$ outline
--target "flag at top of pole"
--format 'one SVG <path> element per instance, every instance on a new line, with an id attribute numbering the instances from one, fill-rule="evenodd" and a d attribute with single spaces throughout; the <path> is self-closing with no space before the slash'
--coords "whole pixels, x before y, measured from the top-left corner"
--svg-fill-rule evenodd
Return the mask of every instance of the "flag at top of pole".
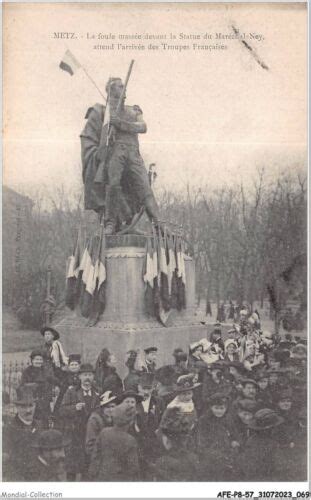
<path id="1" fill-rule="evenodd" d="M 102 98 L 106 101 L 105 97 L 99 88 L 96 83 L 90 75 L 86 70 L 77 60 L 70 50 L 66 50 L 66 51 L 59 65 L 59 67 L 63 70 L 67 72 L 72 76 L 76 73 L 79 68 L 83 68 L 82 69 L 88 78 L 100 94 Z"/>
<path id="2" fill-rule="evenodd" d="M 63 70 L 67 72 L 72 76 L 73 76 L 78 69 L 81 68 L 81 65 L 70 51 L 71 50 L 66 50 L 66 51 L 59 65 L 59 67 Z"/>

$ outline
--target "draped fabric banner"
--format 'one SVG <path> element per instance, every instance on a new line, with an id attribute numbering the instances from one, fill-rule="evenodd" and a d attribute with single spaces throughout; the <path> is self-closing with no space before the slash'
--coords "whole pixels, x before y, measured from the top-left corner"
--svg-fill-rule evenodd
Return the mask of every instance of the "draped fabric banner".
<path id="1" fill-rule="evenodd" d="M 79 230 L 77 241 L 73 254 L 69 257 L 67 267 L 66 298 L 66 305 L 73 310 L 79 305 L 82 315 L 89 319 L 88 326 L 92 326 L 96 324 L 105 307 L 105 289 L 106 275 L 105 256 L 106 246 L 103 226 L 101 226 L 99 232 L 85 240 Z"/>
<path id="2" fill-rule="evenodd" d="M 182 237 L 171 232 L 165 226 L 160 228 L 152 227 L 152 237 L 147 237 L 146 250 L 146 254 L 143 277 L 145 284 L 145 299 L 146 311 L 149 315 L 157 317 L 164 325 L 171 309 L 183 310 L 186 306 L 185 290 L 186 282 L 186 277 L 184 257 L 185 252 Z"/>

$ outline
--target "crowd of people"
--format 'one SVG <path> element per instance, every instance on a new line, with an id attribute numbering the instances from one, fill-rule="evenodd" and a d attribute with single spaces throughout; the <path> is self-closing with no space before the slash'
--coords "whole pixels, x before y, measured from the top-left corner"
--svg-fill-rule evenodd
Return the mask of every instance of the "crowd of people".
<path id="1" fill-rule="evenodd" d="M 218 321 L 210 334 L 188 346 L 187 350 L 176 348 L 172 354 L 172 363 L 158 367 L 158 347 L 154 346 L 128 352 L 125 362 L 128 372 L 123 380 L 118 374 L 116 356 L 106 348 L 102 349 L 94 366 L 82 361 L 79 353 L 66 356 L 57 331 L 49 326 L 41 329 L 44 343 L 30 354 L 31 364 L 23 371 L 15 402 L 16 416 L 3 419 L 3 480 L 8 481 L 299 481 L 307 479 L 307 343 L 305 339 L 290 334 L 280 337 L 261 329 L 259 314 L 241 309 L 237 323 L 228 331 L 223 331 L 223 327 Z"/>

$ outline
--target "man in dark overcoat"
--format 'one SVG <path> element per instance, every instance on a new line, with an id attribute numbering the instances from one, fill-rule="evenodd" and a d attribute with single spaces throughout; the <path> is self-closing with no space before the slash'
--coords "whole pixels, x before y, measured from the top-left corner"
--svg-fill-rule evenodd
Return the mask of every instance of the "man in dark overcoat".
<path id="1" fill-rule="evenodd" d="M 68 440 L 64 440 L 61 432 L 55 429 L 49 429 L 39 433 L 36 441 L 33 446 L 35 452 L 29 461 L 29 464 L 27 477 L 27 481 L 50 482 L 66 481 L 65 458 L 65 448 L 68 443 Z"/>
<path id="2" fill-rule="evenodd" d="M 88 466 L 87 460 L 87 456 L 85 452 L 85 439 L 87 422 L 93 410 L 98 406 L 100 401 L 99 396 L 92 385 L 94 380 L 94 370 L 91 364 L 82 364 L 79 375 L 81 383 L 81 387 L 69 387 L 64 396 L 59 412 L 64 421 L 64 429 L 65 435 L 71 438 L 71 444 L 66 455 L 66 462 L 67 478 L 70 480 L 78 479 L 85 474 Z"/>
<path id="3" fill-rule="evenodd" d="M 36 401 L 33 396 L 33 388 L 29 386 L 20 386 L 17 392 L 18 398 L 14 401 L 17 411 L 16 416 L 10 421 L 5 421 L 3 429 L 3 455 L 2 472 L 4 481 L 23 481 L 27 480 L 28 463 L 32 449 L 32 445 L 35 441 L 38 430 L 35 426 L 34 420 L 35 406 Z"/>

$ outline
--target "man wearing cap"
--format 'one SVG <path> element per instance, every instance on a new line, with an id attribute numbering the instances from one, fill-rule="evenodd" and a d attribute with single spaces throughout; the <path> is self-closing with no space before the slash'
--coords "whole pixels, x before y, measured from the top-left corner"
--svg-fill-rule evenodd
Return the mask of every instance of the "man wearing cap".
<path id="1" fill-rule="evenodd" d="M 22 481 L 26 480 L 27 470 L 27 466 L 31 451 L 31 447 L 36 437 L 37 429 L 34 424 L 35 404 L 36 402 L 33 395 L 33 384 L 26 384 L 18 388 L 17 393 L 17 398 L 14 402 L 17 412 L 15 418 L 10 422 L 5 422 L 3 429 L 3 479 L 6 481 Z"/>
<path id="2" fill-rule="evenodd" d="M 154 374 L 156 370 L 157 352 L 158 351 L 157 347 L 149 347 L 145 349 L 144 348 L 145 357 L 144 362 L 141 368 L 142 372 L 152 373 Z"/>
<path id="3" fill-rule="evenodd" d="M 112 391 L 108 391 L 100 396 L 100 400 L 99 407 L 94 410 L 90 416 L 88 420 L 86 430 L 85 447 L 87 455 L 91 458 L 94 447 L 97 438 L 103 428 L 113 426 L 113 409 L 116 404 L 116 400 L 117 396 L 113 395 Z"/>
<path id="4" fill-rule="evenodd" d="M 69 387 L 65 394 L 61 405 L 59 411 L 60 416 L 64 419 L 66 433 L 71 439 L 71 445 L 66 457 L 66 466 L 68 479 L 73 480 L 81 474 L 85 473 L 87 465 L 87 458 L 85 452 L 85 437 L 87 422 L 92 412 L 99 404 L 99 396 L 93 387 L 94 377 L 94 370 L 91 364 L 81 364 L 79 375 L 81 387 Z"/>
<path id="5" fill-rule="evenodd" d="M 68 444 L 68 440 L 64 440 L 61 432 L 55 429 L 50 429 L 43 431 L 38 435 L 37 440 L 33 445 L 33 448 L 37 451 L 29 462 L 26 481 L 51 482 L 66 481 L 65 458 L 65 448 Z"/>

